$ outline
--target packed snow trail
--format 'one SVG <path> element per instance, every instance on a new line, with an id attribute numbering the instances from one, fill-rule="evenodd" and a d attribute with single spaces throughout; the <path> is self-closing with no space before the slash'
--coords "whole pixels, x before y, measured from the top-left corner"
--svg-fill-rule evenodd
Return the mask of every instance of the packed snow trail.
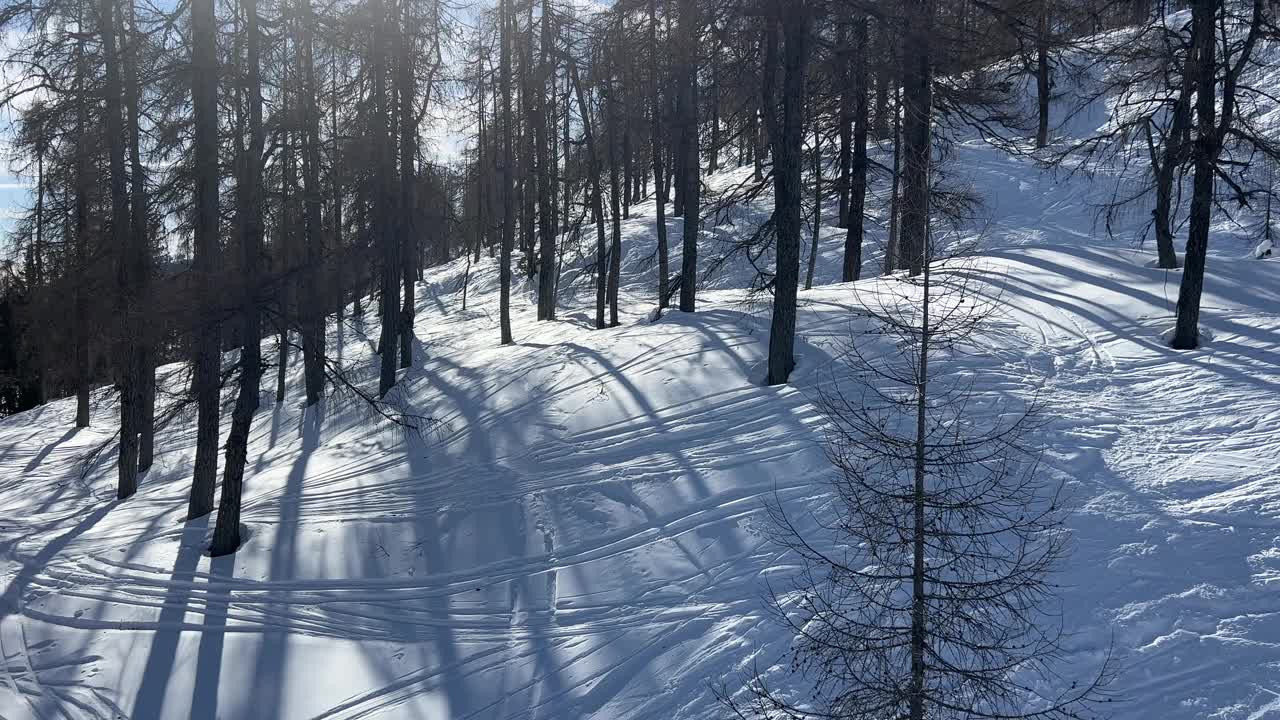
<path id="1" fill-rule="evenodd" d="M 471 269 L 467 309 L 461 307 L 462 261 L 430 270 L 419 288 L 414 367 L 403 372 L 393 401 L 438 423 L 420 438 L 385 426 L 350 398 L 333 397 L 306 413 L 298 406 L 301 368 L 291 367 L 291 400 L 275 406 L 265 394 L 251 441 L 244 514 L 250 538 L 235 556 L 213 560 L 203 555 L 210 518 L 184 522 L 195 421 L 181 416 L 158 439 L 159 458 L 135 498 L 116 502 L 111 444 L 115 406 L 107 391 L 96 394 L 92 429 L 73 431 L 74 403 L 65 400 L 0 422 L 0 716 L 7 718 L 489 718 L 706 719 L 722 717 L 711 686 L 738 687 L 753 662 L 770 669 L 790 642 L 761 602 L 769 583 L 784 583 L 794 562 L 770 540 L 765 504 L 778 501 L 799 520 L 826 511 L 828 465 L 814 402 L 823 383 L 837 382 L 839 345 L 850 337 L 859 295 L 875 284 L 823 285 L 801 294 L 796 371 L 790 386 L 763 387 L 769 306 L 744 302 L 745 262 L 728 263 L 691 316 L 672 311 L 652 322 L 652 219 L 642 206 L 627 223 L 621 327 L 591 330 L 588 292 L 578 297 L 568 268 L 558 322 L 537 324 L 527 291 L 516 294 L 513 347 L 497 346 L 496 266 L 486 258 Z M 980 145 L 959 146 L 964 166 L 995 192 L 981 268 L 1006 310 L 987 336 L 990 356 L 971 360 L 982 392 L 1041 399 L 1048 424 L 1031 440 L 1045 448 L 1044 471 L 1064 483 L 1074 507 L 1072 552 L 1060 578 L 1068 641 L 1063 677 L 1088 675 L 1111 647 L 1119 663 L 1114 718 L 1280 718 L 1280 458 L 1276 452 L 1280 288 L 1275 261 L 1246 259 L 1245 245 L 1220 242 L 1209 266 L 1203 318 L 1213 337 L 1201 351 L 1180 354 L 1163 346 L 1179 276 L 1148 267 L 1151 255 L 1091 237 L 1087 184 L 1053 180 Z M 375 383 L 373 316 L 331 329 L 331 349 L 356 382 Z M 831 284 L 839 267 L 840 230 L 824 227 L 818 282 Z M 740 213 L 738 228 L 710 228 L 703 257 L 763 213 L 757 206 Z M 169 366 L 162 387 L 182 387 L 184 371 Z"/>

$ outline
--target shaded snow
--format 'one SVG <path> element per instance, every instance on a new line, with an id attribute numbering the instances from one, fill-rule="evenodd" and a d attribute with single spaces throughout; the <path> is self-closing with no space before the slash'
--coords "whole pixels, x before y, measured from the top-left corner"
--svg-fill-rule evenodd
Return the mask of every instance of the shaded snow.
<path id="1" fill-rule="evenodd" d="M 209 518 L 184 523 L 194 421 L 184 416 L 158 438 L 159 458 L 134 499 L 115 502 L 110 449 L 80 473 L 83 454 L 111 436 L 114 402 L 100 392 L 91 430 L 71 431 L 75 405 L 65 400 L 0 422 L 0 714 L 7 718 L 707 718 L 722 717 L 708 683 L 737 683 L 739 669 L 776 662 L 789 640 L 762 610 L 764 581 L 790 573 L 792 560 L 768 540 L 763 504 L 776 497 L 797 515 L 823 511 L 828 473 L 813 400 L 853 322 L 855 291 L 838 283 L 841 231 L 824 227 L 817 288 L 801 293 L 796 373 L 789 387 L 762 387 L 768 332 L 768 304 L 744 302 L 750 270 L 739 260 L 711 280 L 694 316 L 672 311 L 654 323 L 651 204 L 627 221 L 621 327 L 592 331 L 591 291 L 564 283 L 559 322 L 538 324 L 527 284 L 514 294 L 514 347 L 497 347 L 496 266 L 486 258 L 474 267 L 466 311 L 457 290 L 464 263 L 432 269 L 418 289 L 415 365 L 403 373 L 396 401 L 441 423 L 422 440 L 382 426 L 351 402 L 328 399 L 317 414 L 300 411 L 300 368 L 292 367 L 290 401 L 274 406 L 265 392 L 253 433 L 243 515 L 251 538 L 235 557 L 212 560 L 202 554 Z M 958 147 L 960 174 L 988 196 L 987 217 L 972 230 L 984 244 L 986 276 L 1008 311 L 988 334 L 992 357 L 972 360 L 983 391 L 1043 400 L 1049 424 L 1033 438 L 1045 448 L 1045 472 L 1064 483 L 1074 506 L 1072 554 L 1060 580 L 1069 639 L 1064 676 L 1087 674 L 1113 645 L 1120 663 L 1115 718 L 1280 718 L 1280 457 L 1273 448 L 1280 419 L 1280 289 L 1274 260 L 1245 260 L 1245 239 L 1214 242 L 1202 316 L 1214 340 L 1195 353 L 1170 350 L 1160 339 L 1171 322 L 1179 275 L 1149 267 L 1150 254 L 1096 235 L 1089 181 L 1048 175 L 977 142 Z M 376 384 L 374 318 L 331 329 L 331 346 L 355 378 Z M 708 229 L 703 256 L 763 216 L 761 206 L 742 210 L 739 229 Z M 671 247 L 680 248 L 679 221 L 671 221 Z M 871 231 L 870 270 L 882 231 Z"/>

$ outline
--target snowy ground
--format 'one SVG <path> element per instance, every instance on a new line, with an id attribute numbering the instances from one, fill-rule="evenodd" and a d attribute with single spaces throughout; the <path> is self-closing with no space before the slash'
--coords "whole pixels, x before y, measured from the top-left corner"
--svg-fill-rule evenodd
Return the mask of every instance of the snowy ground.
<path id="1" fill-rule="evenodd" d="M 827 473 L 814 398 L 850 325 L 856 292 L 837 283 L 840 231 L 825 227 L 816 289 L 801 293 L 797 371 L 788 387 L 762 387 L 769 307 L 743 303 L 741 262 L 714 281 L 693 316 L 672 312 L 652 323 L 652 219 L 644 206 L 628 223 L 621 327 L 592 331 L 589 293 L 566 289 L 558 323 L 537 323 L 527 292 L 517 295 L 513 347 L 497 347 L 495 266 L 487 259 L 474 268 L 466 311 L 456 291 L 462 264 L 435 269 L 419 287 L 416 365 L 402 375 L 400 402 L 441 422 L 422 440 L 380 426 L 350 402 L 330 400 L 315 414 L 300 411 L 300 369 L 293 368 L 291 400 L 277 407 L 265 391 L 252 440 L 244 514 L 252 537 L 236 556 L 212 560 L 201 553 L 210 520 L 183 521 L 193 443 L 189 417 L 160 436 L 158 461 L 135 498 L 116 503 L 109 452 L 81 474 L 83 455 L 109 437 L 115 405 L 103 395 L 88 430 L 73 431 L 73 404 L 64 401 L 0 422 L 0 715 L 4 718 L 493 718 L 696 719 L 721 717 L 710 683 L 737 683 L 740 668 L 776 661 L 789 639 L 762 611 L 765 581 L 789 573 L 792 560 L 769 541 L 763 505 L 775 496 L 798 515 L 823 508 Z M 1280 421 L 1280 291 L 1276 261 L 1247 260 L 1243 239 L 1218 240 L 1209 267 L 1203 317 L 1214 338 L 1199 352 L 1174 352 L 1159 340 L 1171 323 L 1179 275 L 1149 268 L 1153 255 L 1094 233 L 1086 180 L 1054 178 L 977 143 L 959 147 L 957 164 L 987 196 L 989 218 L 982 230 L 989 281 L 1006 302 L 1007 316 L 990 331 L 992 357 L 974 366 L 984 392 L 1042 398 L 1050 423 L 1034 437 L 1046 448 L 1045 471 L 1065 483 L 1075 507 L 1073 553 L 1063 573 L 1062 607 L 1070 630 L 1064 674 L 1087 673 L 1111 645 L 1120 660 L 1115 718 L 1280 719 L 1280 461 L 1274 437 Z M 335 330 L 330 342 L 354 377 L 375 384 L 373 321 Z"/>

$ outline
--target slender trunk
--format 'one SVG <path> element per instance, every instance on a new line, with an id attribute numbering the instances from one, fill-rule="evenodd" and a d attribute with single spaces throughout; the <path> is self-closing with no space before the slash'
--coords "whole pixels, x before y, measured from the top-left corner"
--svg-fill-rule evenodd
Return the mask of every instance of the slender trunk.
<path id="1" fill-rule="evenodd" d="M 1192 0 L 1192 41 L 1195 64 L 1189 63 L 1185 72 L 1194 72 L 1196 77 L 1196 136 L 1193 151 L 1194 174 L 1192 199 L 1188 217 L 1189 227 L 1184 264 L 1177 305 L 1175 333 L 1170 346 L 1176 349 L 1193 349 L 1199 345 L 1199 315 L 1214 192 L 1215 168 L 1218 152 L 1216 117 L 1217 101 L 1216 78 L 1217 74 L 1215 20 L 1220 0 Z"/>
<path id="2" fill-rule="evenodd" d="M 133 235 L 130 225 L 129 200 L 126 182 L 124 125 L 122 115 L 122 85 L 116 26 L 118 9 L 114 0 L 100 0 L 98 18 L 105 69 L 105 128 L 109 165 L 111 247 L 115 253 L 116 265 L 118 335 L 114 344 L 116 382 L 119 393 L 120 421 L 117 498 L 128 498 L 136 492 L 138 468 L 138 424 L 141 399 L 137 362 L 137 347 L 134 339 L 140 331 L 137 303 Z"/>
<path id="3" fill-rule="evenodd" d="M 503 141 L 502 169 L 503 183 L 503 218 L 500 260 L 500 323 L 501 343 L 505 345 L 513 343 L 510 319 L 511 256 L 514 237 L 514 169 L 511 67 L 512 26 L 514 22 L 511 0 L 500 0 L 501 43 L 500 64 L 502 103 Z"/>
<path id="4" fill-rule="evenodd" d="M 74 217 L 75 232 L 74 243 L 75 281 L 74 285 L 75 369 L 77 399 L 76 428 L 88 427 L 90 422 L 90 393 L 87 273 L 88 269 L 88 224 L 89 162 L 88 133 L 90 100 L 86 97 L 85 82 L 87 78 L 83 35 L 77 41 L 75 53 L 75 93 L 78 99 L 76 103 L 76 142 Z"/>
<path id="5" fill-rule="evenodd" d="M 927 633 L 927 600 L 925 552 L 926 524 L 926 472 L 928 361 L 930 334 L 930 272 L 927 259 L 922 263 L 923 283 L 920 346 L 915 402 L 916 406 L 916 433 L 914 450 L 912 543 L 913 547 L 912 598 L 910 643 L 911 657 L 911 676 L 908 688 L 910 720 L 925 720 L 925 648 Z"/>
<path id="6" fill-rule="evenodd" d="M 861 274 L 865 219 L 864 214 L 867 181 L 868 101 L 867 47 L 868 39 L 867 17 L 861 14 L 855 20 L 855 57 L 852 83 L 854 129 L 850 179 L 849 202 L 842 272 L 842 281 L 847 282 L 859 280 Z"/>
<path id="7" fill-rule="evenodd" d="M 549 0 L 543 0 L 542 8 L 539 68 L 536 76 L 535 109 L 532 119 L 536 151 L 535 156 L 538 173 L 538 228 L 539 238 L 538 263 L 538 320 L 555 320 L 556 299 L 555 295 L 556 255 L 555 221 L 556 207 L 553 193 L 555 184 L 554 151 L 554 131 L 548 132 L 548 107 L 546 99 L 549 92 L 553 99 L 550 107 L 554 107 L 554 80 L 551 70 L 552 41 L 550 24 L 551 8 Z"/>
<path id="8" fill-rule="evenodd" d="M 150 309 L 151 273 L 151 256 L 148 230 L 149 218 L 145 173 L 141 157 L 139 117 L 140 91 L 138 76 L 138 52 L 143 36 L 137 30 L 131 2 L 126 9 L 128 45 L 124 58 L 124 80 L 126 132 L 130 159 L 131 188 L 131 244 L 132 284 L 139 317 Z M 136 427 L 138 434 L 138 472 L 144 472 L 152 467 L 154 456 L 154 435 L 155 363 L 152 339 L 154 335 L 154 316 L 150 321 L 138 323 L 133 339 L 137 383 Z"/>
<path id="9" fill-rule="evenodd" d="M 590 187 L 593 217 L 597 235 L 596 292 L 596 312 L 595 323 L 597 330 L 605 327 L 605 312 L 608 280 L 607 263 L 608 254 L 606 247 L 602 193 L 600 182 L 600 166 L 591 116 L 575 61 L 570 60 L 569 71 L 577 97 L 584 135 L 583 145 L 586 149 L 588 160 L 588 176 Z"/>
<path id="10" fill-rule="evenodd" d="M 296 182 L 296 165 L 293 144 L 294 134 L 287 129 L 281 132 L 281 199 L 276 252 L 278 281 L 277 298 L 278 307 L 276 352 L 277 358 L 276 389 L 276 404 L 284 402 L 287 388 L 287 371 L 290 353 L 289 338 L 293 297 L 293 236 L 295 225 L 294 201 Z M 289 37 L 287 32 L 283 38 L 282 49 L 285 59 L 282 65 L 282 78 L 280 88 L 280 99 L 283 114 L 287 118 L 290 114 L 290 88 L 288 71 L 292 59 L 289 55 Z"/>
<path id="11" fill-rule="evenodd" d="M 821 213 L 824 189 L 823 182 L 822 143 L 821 133 L 815 116 L 814 129 L 814 143 L 812 163 L 812 170 L 814 178 L 814 201 L 811 232 L 811 243 L 806 272 L 804 290 L 812 289 L 818 251 L 821 226 Z"/>
<path id="12" fill-rule="evenodd" d="M 837 29 L 837 46 L 836 61 L 839 67 L 840 85 L 839 107 L 838 111 L 839 161 L 838 200 L 838 227 L 845 228 L 849 227 L 850 197 L 853 156 L 852 143 L 852 125 L 854 120 L 853 97 L 857 91 L 850 73 L 846 24 L 842 19 Z"/>
<path id="13" fill-rule="evenodd" d="M 320 275 L 323 258 L 321 212 L 323 198 L 319 180 L 320 117 L 316 104 L 318 92 L 314 64 L 314 31 L 315 19 L 310 0 L 299 0 L 301 40 L 303 129 L 304 221 L 304 243 L 305 263 L 301 279 L 303 301 L 300 305 L 301 335 L 303 351 L 305 395 L 307 407 L 316 404 L 323 393 L 325 354 L 324 300 L 319 291 Z"/>
<path id="14" fill-rule="evenodd" d="M 1170 127 L 1159 157 L 1157 157 L 1150 135 L 1150 125 L 1146 129 L 1155 179 L 1156 204 L 1153 213 L 1153 223 L 1155 232 L 1159 267 L 1166 269 L 1176 269 L 1178 265 L 1172 228 L 1174 184 L 1180 175 L 1190 144 L 1189 134 L 1191 129 L 1191 98 L 1195 91 L 1194 62 L 1189 52 L 1183 71 L 1181 87 L 1173 107 Z"/>
<path id="15" fill-rule="evenodd" d="M 374 106 L 370 134 L 375 144 L 376 161 L 373 199 L 375 210 L 372 219 L 374 235 L 381 257 L 380 290 L 381 298 L 379 397 L 384 397 L 396 383 L 397 347 L 400 335 L 400 267 L 402 262 L 398 232 L 397 209 L 397 196 L 394 183 L 396 175 L 395 145 L 390 126 L 391 101 L 387 87 L 388 65 L 385 40 L 389 35 L 387 11 L 382 0 L 373 0 L 371 4 L 372 30 L 369 37 Z"/>
<path id="16" fill-rule="evenodd" d="M 538 185 L 539 180 L 535 166 L 536 147 L 534 133 L 517 120 L 517 124 L 520 128 L 521 150 L 520 166 L 521 172 L 521 214 L 520 219 L 521 245 L 526 273 L 529 278 L 533 278 L 535 273 L 535 256 L 537 247 L 536 224 Z M 520 53 L 517 67 L 519 78 L 520 118 L 531 120 L 535 114 L 532 81 L 534 56 L 533 29 L 533 1 L 528 3 L 528 30 L 525 34 L 525 52 Z M 513 13 L 513 38 L 518 37 L 515 33 L 515 17 Z"/>
<path id="17" fill-rule="evenodd" d="M 622 218 L 627 219 L 630 215 L 630 207 L 635 201 L 635 189 L 632 180 L 632 153 L 631 134 L 629 123 L 621 130 L 622 152 L 621 166 L 622 174 L 621 186 L 623 191 L 622 200 Z M 626 79 L 620 79 L 619 87 L 626 87 Z"/>
<path id="18" fill-rule="evenodd" d="M 894 272 L 898 267 L 901 203 L 901 162 L 902 148 L 901 105 L 901 91 L 895 87 L 894 95 L 893 134 L 893 143 L 894 151 L 893 158 L 889 226 L 884 255 L 884 274 L 888 275 Z"/>
<path id="19" fill-rule="evenodd" d="M 611 246 L 609 253 L 608 288 L 609 326 L 619 325 L 618 312 L 618 302 L 620 271 L 621 243 L 621 196 L 620 172 L 618 152 L 620 124 L 619 116 L 616 78 L 610 78 L 606 81 L 606 142 L 608 147 L 609 177 L 610 184 Z M 621 34 L 619 26 L 619 38 Z"/>
<path id="20" fill-rule="evenodd" d="M 656 0 L 649 0 L 649 49 L 650 55 L 649 84 L 651 133 L 650 137 L 655 191 L 657 248 L 658 260 L 658 283 L 659 309 L 665 309 L 669 302 L 669 264 L 666 219 L 667 190 L 664 178 L 662 136 L 658 75 L 659 65 L 657 34 Z"/>
<path id="21" fill-rule="evenodd" d="M 888 23 L 884 19 L 877 21 L 877 46 L 878 50 L 875 56 L 878 60 L 876 68 L 874 125 L 872 134 L 878 139 L 884 139 L 888 134 L 890 108 L 889 104 L 890 86 L 892 82 L 891 63 L 889 57 L 889 53 L 891 46 L 891 36 Z"/>
<path id="22" fill-rule="evenodd" d="M 711 83 L 709 89 L 710 99 L 708 104 L 711 115 L 709 123 L 711 133 L 710 144 L 707 154 L 708 168 L 708 173 L 716 173 L 719 169 L 719 158 L 721 142 L 720 113 L 719 52 L 719 46 L 718 42 L 713 45 L 713 53 L 711 61 Z"/>
<path id="23" fill-rule="evenodd" d="M 397 224 L 403 301 L 399 318 L 399 330 L 400 368 L 409 368 L 412 364 L 413 332 L 416 303 L 415 283 L 419 253 L 416 220 L 418 212 L 418 201 L 415 190 L 417 179 L 416 163 L 417 147 L 417 123 L 414 106 L 417 91 L 413 61 L 414 56 L 412 19 L 409 13 L 410 2 L 402 0 L 400 4 L 401 16 L 396 36 L 400 45 L 397 66 L 397 92 L 399 103 L 400 153 L 399 200 L 400 210 Z"/>
<path id="24" fill-rule="evenodd" d="M 330 161 L 332 248 L 336 261 L 332 274 L 334 285 L 333 291 L 336 296 L 337 322 L 340 327 L 343 323 L 346 301 L 346 264 L 343 260 L 347 255 L 343 240 L 343 219 L 342 215 L 343 195 L 341 150 L 338 129 L 338 110 L 336 52 L 334 52 L 330 61 L 331 80 L 330 95 L 331 108 L 330 119 L 331 150 Z"/>
<path id="25" fill-rule="evenodd" d="M 912 275 L 921 273 L 928 233 L 930 206 L 930 171 L 932 144 L 932 85 L 933 67 L 931 49 L 935 0 L 913 0 L 907 11 L 906 47 L 911 51 L 903 53 L 904 85 L 904 160 L 902 212 L 900 231 L 898 265 L 909 268 Z"/>
<path id="26" fill-rule="evenodd" d="M 218 232 L 219 212 L 218 183 L 219 179 L 217 86 L 218 70 L 214 0 L 191 0 L 191 67 L 195 146 L 194 154 L 195 188 L 194 270 L 198 289 L 199 314 L 197 319 L 194 379 L 197 405 L 197 430 L 194 475 L 188 514 L 192 519 L 212 511 L 216 479 L 220 408 L 221 325 L 215 306 L 220 260 Z"/>
<path id="27" fill-rule="evenodd" d="M 700 22 L 698 0 L 680 0 L 679 23 L 682 40 L 680 45 L 681 67 L 680 96 L 680 127 L 682 142 L 683 223 L 681 286 L 680 295 L 680 311 L 694 313 L 696 306 L 697 248 L 700 218 L 700 176 L 697 104 L 697 45 Z"/>
<path id="28" fill-rule="evenodd" d="M 767 384 L 785 384 L 794 366 L 794 342 L 801 228 L 801 171 L 802 139 L 806 66 L 808 61 L 809 5 L 804 1 L 778 7 L 784 43 L 782 55 L 783 81 L 780 122 L 777 118 L 777 99 L 773 88 L 775 73 L 766 71 L 764 75 L 764 109 L 773 145 L 775 206 L 773 219 L 776 239 L 776 269 L 774 283 L 774 302 L 770 335 Z M 769 34 L 766 68 L 777 67 L 777 34 L 775 30 Z"/>
<path id="29" fill-rule="evenodd" d="M 214 534 L 210 551 L 215 557 L 235 551 L 241 545 L 240 526 L 241 496 L 249 433 L 258 404 L 261 361 L 258 265 L 260 261 L 262 236 L 262 158 L 265 141 L 263 128 L 260 68 L 260 42 L 257 0 L 240 0 L 245 17 L 246 52 L 245 81 L 248 93 L 248 117 L 249 146 L 241 161 L 237 192 L 237 216 L 240 221 L 242 293 L 241 317 L 243 341 L 241 349 L 238 394 L 226 447 L 224 475 Z"/>
<path id="30" fill-rule="evenodd" d="M 1036 51 L 1037 55 L 1037 73 L 1038 127 L 1036 139 L 1036 148 L 1046 147 L 1048 140 L 1050 94 L 1051 90 L 1050 65 L 1049 61 L 1050 7 L 1051 0 L 1040 0 Z"/>
<path id="31" fill-rule="evenodd" d="M 561 226 L 562 232 L 568 232 L 572 224 L 572 211 L 573 187 L 567 176 L 569 164 L 571 106 L 572 84 L 571 76 L 566 70 L 565 77 L 563 119 L 561 133 L 562 143 L 565 150 L 565 186 L 563 196 L 563 222 Z"/>

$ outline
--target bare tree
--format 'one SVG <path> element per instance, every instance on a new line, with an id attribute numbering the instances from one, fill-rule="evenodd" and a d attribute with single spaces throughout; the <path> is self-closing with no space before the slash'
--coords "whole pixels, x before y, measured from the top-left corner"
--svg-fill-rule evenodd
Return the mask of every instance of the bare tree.
<path id="1" fill-rule="evenodd" d="M 1041 479 L 1028 433 L 1040 426 L 1033 401 L 980 401 L 972 380 L 946 370 L 962 358 L 970 362 L 984 355 L 983 321 L 998 307 L 974 265 L 955 261 L 933 265 L 925 261 L 918 276 L 887 278 L 857 293 L 870 327 L 848 339 L 832 384 L 821 392 L 828 455 L 835 468 L 833 512 L 800 521 L 796 512 L 773 506 L 779 541 L 798 555 L 802 565 L 788 589 L 774 588 L 770 598 L 775 615 L 795 633 L 789 666 L 813 692 L 781 692 L 757 671 L 742 692 L 721 691 L 721 698 L 742 718 L 1074 718 L 1104 698 L 1108 666 L 1083 683 L 1039 684 L 1052 677 L 1063 629 L 1046 605 L 1053 595 L 1052 571 L 1067 550 L 1059 488 Z"/>
<path id="2" fill-rule="evenodd" d="M 769 347 L 767 383 L 772 385 L 785 383 L 794 367 L 794 342 L 802 219 L 801 210 L 802 131 L 804 122 L 805 80 L 809 56 L 809 34 L 814 8 L 810 2 L 789 3 L 775 2 L 766 32 L 766 52 L 764 61 L 762 108 L 773 150 L 775 207 L 772 220 L 776 236 L 776 269 L 773 288 L 774 299 Z M 778 65 L 782 70 L 783 86 L 780 99 L 775 90 Z M 779 53 L 779 28 L 782 36 L 783 48 Z"/>
<path id="3" fill-rule="evenodd" d="M 195 369 L 194 386 L 197 405 L 196 456 L 188 516 L 195 517 L 205 515 L 213 509 L 216 478 L 220 412 L 221 324 L 216 307 L 217 279 L 220 266 L 218 186 L 219 182 L 217 92 L 218 88 L 218 68 L 214 0 L 191 0 L 191 69 L 195 140 L 194 152 L 196 213 L 194 245 L 194 262 L 199 306 L 196 313 Z"/>
<path id="4" fill-rule="evenodd" d="M 263 230 L 262 219 L 262 159 L 265 142 L 262 112 L 262 88 L 260 62 L 261 38 L 257 0 L 241 0 L 241 8 L 245 18 L 245 60 L 243 86 L 246 91 L 248 146 L 244 148 L 241 137 L 237 139 L 240 174 L 236 191 L 238 227 L 241 249 L 242 298 L 240 311 L 242 343 L 239 362 L 240 370 L 238 393 L 226 446 L 226 457 L 223 482 L 211 551 L 214 556 L 230 554 L 241 545 L 240 526 L 241 494 L 252 419 L 258 407 L 261 372 L 261 329 L 259 299 L 259 270 Z"/>

